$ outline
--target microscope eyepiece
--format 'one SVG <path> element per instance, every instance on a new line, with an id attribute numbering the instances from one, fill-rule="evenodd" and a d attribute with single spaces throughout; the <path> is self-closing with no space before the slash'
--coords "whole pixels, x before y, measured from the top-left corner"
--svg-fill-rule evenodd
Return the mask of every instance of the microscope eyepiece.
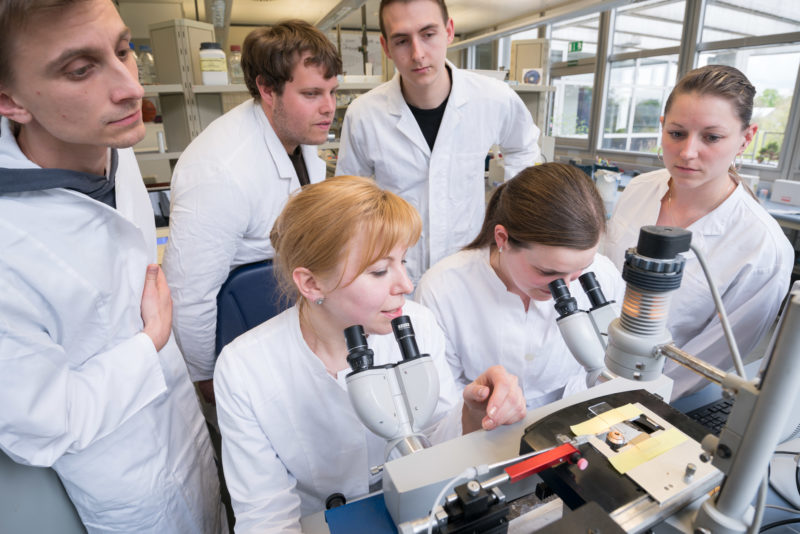
<path id="1" fill-rule="evenodd" d="M 554 300 L 554 306 L 560 317 L 568 316 L 578 311 L 577 301 L 571 295 L 568 287 L 562 278 L 549 282 L 548 287 Z"/>
<path id="2" fill-rule="evenodd" d="M 391 323 L 393 332 L 400 348 L 401 353 L 404 360 L 411 360 L 421 357 L 415 338 L 415 334 L 409 317 L 404 315 L 391 320 Z"/>
<path id="3" fill-rule="evenodd" d="M 344 332 L 346 342 L 348 349 L 348 353 L 347 360 L 353 372 L 363 371 L 372 367 L 373 361 L 373 352 L 368 346 L 362 325 L 355 325 L 345 329 Z"/>
<path id="4" fill-rule="evenodd" d="M 589 299 L 593 309 L 599 308 L 608 304 L 608 302 L 604 295 L 602 290 L 593 272 L 586 272 L 579 277 L 579 280 L 584 291 Z"/>

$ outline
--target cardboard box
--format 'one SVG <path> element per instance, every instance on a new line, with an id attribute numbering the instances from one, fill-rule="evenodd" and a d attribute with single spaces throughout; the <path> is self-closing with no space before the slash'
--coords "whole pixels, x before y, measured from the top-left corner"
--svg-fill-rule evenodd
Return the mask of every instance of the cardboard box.
<path id="1" fill-rule="evenodd" d="M 800 181 L 794 181 L 777 179 L 773 182 L 770 200 L 774 202 L 778 202 L 798 206 L 800 206 Z"/>

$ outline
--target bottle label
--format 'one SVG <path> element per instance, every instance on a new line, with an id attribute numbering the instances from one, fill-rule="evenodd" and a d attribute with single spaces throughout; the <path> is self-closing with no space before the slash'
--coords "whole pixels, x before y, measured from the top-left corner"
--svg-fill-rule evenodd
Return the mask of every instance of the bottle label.
<path id="1" fill-rule="evenodd" d="M 201 58 L 200 61 L 201 71 L 206 72 L 227 72 L 226 63 L 224 58 Z"/>

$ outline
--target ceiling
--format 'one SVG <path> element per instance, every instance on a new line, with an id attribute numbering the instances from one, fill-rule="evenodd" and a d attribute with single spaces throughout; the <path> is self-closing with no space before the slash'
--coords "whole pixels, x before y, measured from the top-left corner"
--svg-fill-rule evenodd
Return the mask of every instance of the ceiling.
<path id="1" fill-rule="evenodd" d="M 585 4 L 587 1 L 561 0 L 503 0 L 499 2 L 487 0 L 447 0 L 449 15 L 454 19 L 456 34 L 469 34 L 504 23 L 511 23 L 520 18 L 538 15 L 543 11 L 559 8 L 571 4 Z M 232 0 L 230 19 L 231 25 L 270 25 L 289 18 L 300 18 L 316 25 L 327 15 L 334 14 L 339 8 L 362 4 L 357 0 Z M 184 17 L 195 18 L 195 4 L 200 20 L 205 20 L 204 0 L 183 0 Z M 379 30 L 377 15 L 379 0 L 367 0 L 365 4 L 367 17 L 367 29 L 372 30 Z M 357 7 L 341 20 L 342 29 L 361 29 L 361 10 Z"/>

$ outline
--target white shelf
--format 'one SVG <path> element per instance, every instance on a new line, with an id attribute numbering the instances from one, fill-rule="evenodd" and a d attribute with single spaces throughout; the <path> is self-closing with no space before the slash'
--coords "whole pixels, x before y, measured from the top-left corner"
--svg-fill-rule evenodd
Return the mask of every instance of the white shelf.
<path id="1" fill-rule="evenodd" d="M 549 92 L 554 92 L 556 88 L 553 86 L 548 86 L 528 84 L 518 84 L 514 85 L 508 84 L 512 89 L 519 93 L 526 93 Z"/>
<path id="2" fill-rule="evenodd" d="M 136 158 L 141 161 L 150 161 L 173 160 L 177 160 L 181 154 L 181 151 L 165 152 L 164 153 L 153 151 L 144 151 L 140 152 L 135 152 Z"/>
<path id="3" fill-rule="evenodd" d="M 192 91 L 195 93 L 213 94 L 218 93 L 236 93 L 243 92 L 248 93 L 249 91 L 245 84 L 230 84 L 228 85 L 192 85 Z"/>
<path id="4" fill-rule="evenodd" d="M 384 82 L 342 82 L 338 87 L 337 91 L 365 91 L 373 89 L 379 85 Z"/>
<path id="5" fill-rule="evenodd" d="M 155 84 L 151 85 L 143 85 L 144 91 L 144 96 L 155 96 L 161 94 L 174 94 L 183 93 L 183 87 L 179 84 Z"/>

